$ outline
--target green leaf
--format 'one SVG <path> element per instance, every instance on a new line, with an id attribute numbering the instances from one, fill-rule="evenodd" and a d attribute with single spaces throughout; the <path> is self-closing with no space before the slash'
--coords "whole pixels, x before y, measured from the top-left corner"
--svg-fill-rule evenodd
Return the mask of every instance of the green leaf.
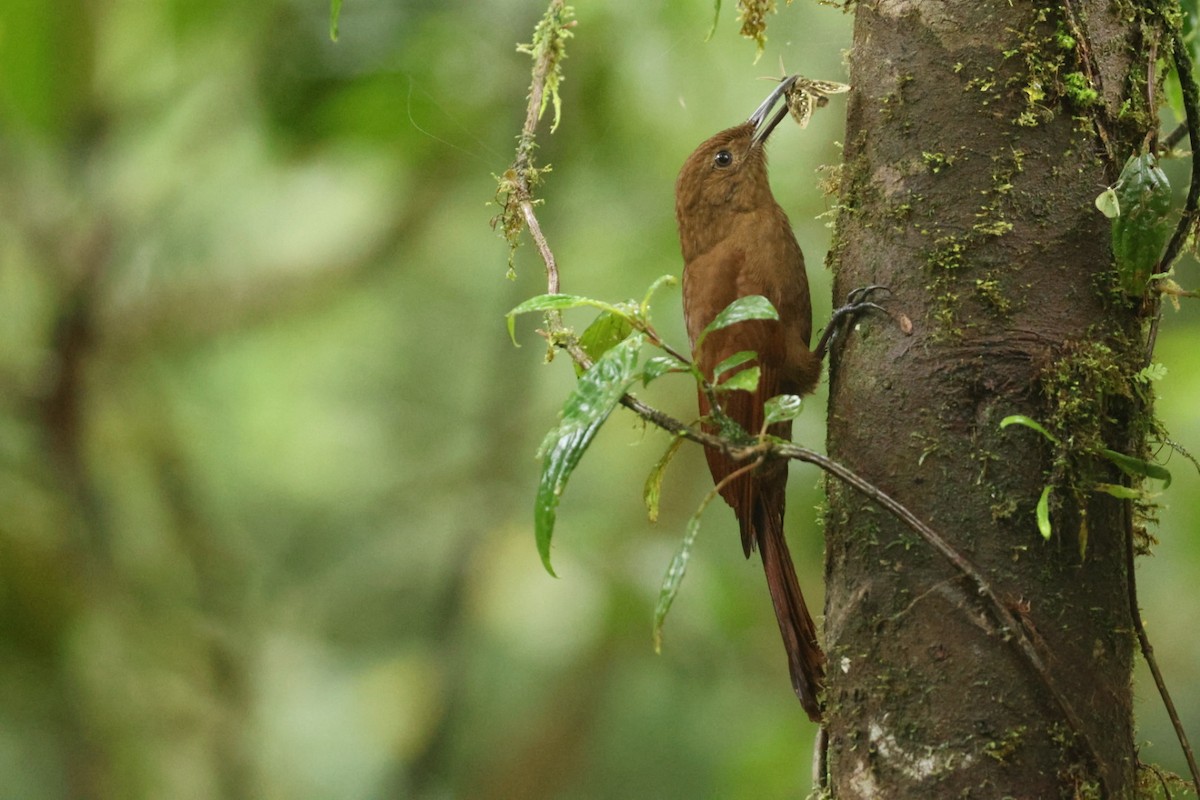
<path id="1" fill-rule="evenodd" d="M 756 351 L 740 351 L 725 359 L 716 366 L 713 373 L 716 381 L 720 382 L 722 374 L 757 357 Z"/>
<path id="2" fill-rule="evenodd" d="M 332 41 L 337 42 L 339 37 L 339 20 L 342 4 L 342 0 L 331 0 L 330 27 L 330 37 Z"/>
<path id="3" fill-rule="evenodd" d="M 767 425 L 794 420 L 802 412 L 802 398 L 796 395 L 782 394 L 769 399 L 764 406 L 764 420 Z"/>
<path id="4" fill-rule="evenodd" d="M 676 436 L 664 452 L 662 456 L 647 476 L 643 492 L 643 499 L 647 509 L 648 517 L 650 522 L 656 522 L 658 517 L 661 494 L 661 488 L 666 468 L 680 448 L 684 440 L 681 436 Z"/>
<path id="5" fill-rule="evenodd" d="M 634 334 L 609 350 L 588 370 L 580 377 L 562 409 L 560 424 L 547 435 L 539 454 L 544 462 L 535 501 L 534 518 L 537 547 L 544 566 L 551 575 L 555 575 L 550 563 L 550 548 L 559 500 L 570 476 L 601 426 L 635 379 L 639 351 L 644 342 L 643 334 Z"/>
<path id="6" fill-rule="evenodd" d="M 737 390 L 754 392 L 758 387 L 761 373 L 760 367 L 754 366 L 742 370 L 731 375 L 714 387 L 718 391 L 732 391 Z"/>
<path id="7" fill-rule="evenodd" d="M 1051 434 L 1039 423 L 1028 416 L 1018 414 L 1005 417 L 1000 423 L 1000 428 L 1003 429 L 1014 424 L 1018 424 L 1029 428 L 1038 432 L 1051 442 L 1055 444 L 1059 444 L 1059 440 Z"/>
<path id="8" fill-rule="evenodd" d="M 633 329 L 628 319 L 608 311 L 604 311 L 596 318 L 580 336 L 579 341 L 581 347 L 593 362 L 597 361 L 602 355 L 629 335 Z M 577 376 L 584 371 L 579 364 L 574 364 Z"/>
<path id="9" fill-rule="evenodd" d="M 1128 475 L 1135 477 L 1144 477 L 1162 481 L 1164 490 L 1169 487 L 1172 479 L 1170 473 L 1165 467 L 1108 449 L 1101 449 L 1101 454 Z"/>
<path id="10" fill-rule="evenodd" d="M 1050 540 L 1052 533 L 1052 528 L 1050 519 L 1049 504 L 1049 500 L 1053 485 L 1046 485 L 1042 492 L 1036 508 L 1036 516 L 1038 528 L 1042 536 L 1046 540 Z"/>
<path id="11" fill-rule="evenodd" d="M 586 297 L 562 294 L 543 294 L 529 299 L 521 303 L 506 314 L 507 326 L 510 337 L 516 345 L 515 332 L 515 316 L 522 314 L 537 311 L 554 311 L 586 306 L 594 307 L 612 314 L 628 318 L 629 316 L 625 310 L 612 304 Z"/>
<path id="12" fill-rule="evenodd" d="M 779 318 L 776 310 L 767 298 L 760 295 L 750 295 L 736 299 L 720 312 L 704 329 L 693 348 L 699 350 L 700 344 L 709 333 L 743 321 L 765 319 L 777 320 Z"/>
<path id="13" fill-rule="evenodd" d="M 665 573 L 654 615 L 653 638 L 655 652 L 661 652 L 662 642 L 662 631 L 667 614 L 677 594 L 686 571 L 688 562 L 699 531 L 701 517 L 708 504 L 718 495 L 715 489 L 709 492 L 688 521 L 685 534 Z"/>
<path id="14" fill-rule="evenodd" d="M 1119 499 L 1123 499 L 1136 500 L 1143 496 L 1143 492 L 1133 488 L 1120 485 L 1104 483 L 1098 483 L 1093 488 L 1097 491 L 1103 492 Z"/>
<path id="15" fill-rule="evenodd" d="M 1172 192 L 1167 177 L 1158 165 L 1157 157 L 1152 152 L 1129 157 L 1113 189 L 1118 200 L 1120 214 L 1112 219 L 1112 247 L 1121 289 L 1130 297 L 1143 297 L 1148 282 L 1172 232 L 1171 209 Z"/>
<path id="16" fill-rule="evenodd" d="M 665 374 L 676 372 L 688 372 L 688 365 L 669 355 L 660 355 L 647 359 L 643 367 L 642 380 L 644 386 Z"/>

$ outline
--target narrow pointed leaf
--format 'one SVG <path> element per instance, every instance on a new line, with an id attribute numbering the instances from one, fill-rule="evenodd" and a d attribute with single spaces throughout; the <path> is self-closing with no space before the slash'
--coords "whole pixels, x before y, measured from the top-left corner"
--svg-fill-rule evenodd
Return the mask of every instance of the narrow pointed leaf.
<path id="1" fill-rule="evenodd" d="M 1036 516 L 1038 528 L 1042 536 L 1046 540 L 1050 540 L 1052 533 L 1052 529 L 1049 508 L 1049 500 L 1053 485 L 1046 485 L 1042 492 L 1036 508 Z"/>
<path id="2" fill-rule="evenodd" d="M 785 394 L 776 396 L 768 400 L 764 407 L 764 420 L 767 425 L 794 420 L 801 412 L 803 407 L 801 396 Z"/>
<path id="3" fill-rule="evenodd" d="M 701 517 L 707 506 L 717 494 L 715 490 L 707 495 L 689 520 L 684 536 L 666 571 L 654 613 L 653 639 L 655 651 L 661 652 L 663 628 L 667 614 L 677 594 L 685 574 L 692 550 L 699 532 Z"/>
<path id="4" fill-rule="evenodd" d="M 535 500 L 535 535 L 539 554 L 547 571 L 554 576 L 550 561 L 550 548 L 558 504 L 571 474 L 602 424 L 636 378 L 638 355 L 644 340 L 644 335 L 634 334 L 606 352 L 580 377 L 562 409 L 560 425 L 546 437 L 540 455 L 543 460 L 542 474 Z"/>
<path id="5" fill-rule="evenodd" d="M 1103 492 L 1119 499 L 1125 499 L 1136 500 L 1143 496 L 1143 492 L 1131 487 L 1105 483 L 1101 483 L 1094 486 L 1095 490 Z"/>
<path id="6" fill-rule="evenodd" d="M 1169 487 L 1172 479 L 1171 474 L 1165 467 L 1108 449 L 1102 449 L 1101 454 L 1112 462 L 1125 473 L 1133 477 L 1145 477 L 1163 481 L 1164 489 Z"/>
<path id="7" fill-rule="evenodd" d="M 1058 444 L 1059 440 L 1048 431 L 1039 423 L 1028 416 L 1018 414 L 1005 417 L 1000 423 L 1000 428 L 1003 429 L 1014 424 L 1018 424 L 1029 428 L 1038 432 L 1054 444 Z"/>
<path id="8" fill-rule="evenodd" d="M 679 450 L 684 440 L 682 437 L 676 436 L 648 475 L 644 486 L 643 497 L 647 510 L 649 522 L 656 522 L 658 518 L 662 484 L 667 466 Z"/>

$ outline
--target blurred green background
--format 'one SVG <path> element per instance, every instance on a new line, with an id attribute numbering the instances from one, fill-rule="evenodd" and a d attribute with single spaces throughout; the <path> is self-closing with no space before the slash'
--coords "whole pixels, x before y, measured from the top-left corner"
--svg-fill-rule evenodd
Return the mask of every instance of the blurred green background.
<path id="1" fill-rule="evenodd" d="M 658 657 L 650 647 L 651 614 L 662 574 L 689 515 L 710 484 L 701 456 L 689 448 L 670 468 L 660 522 L 646 522 L 639 487 L 668 440 L 622 413 L 602 434 L 565 493 L 555 545 L 556 581 L 541 570 L 530 525 L 538 446 L 573 378 L 565 362 L 546 367 L 532 319 L 518 325 L 521 350 L 508 343 L 502 314 L 545 284 L 531 247 L 518 252 L 516 280 L 506 280 L 506 246 L 489 227 L 495 174 L 507 168 L 523 116 L 530 61 L 517 53 L 545 6 L 526 2 L 345 2 L 339 43 L 330 43 L 325 2 L 209 0 L 7 0 L 0 16 L 0 798 L 750 798 L 802 796 L 809 786 L 811 728 L 793 697 L 759 565 L 742 560 L 731 513 L 713 505 Z M 697 142 L 750 113 L 781 69 L 843 81 L 851 17 L 806 0 L 773 17 L 765 57 L 737 35 L 732 1 L 710 43 L 711 3 L 582 3 L 564 74 L 562 127 L 541 137 L 540 162 L 553 164 L 540 217 L 563 270 L 563 290 L 617 300 L 639 295 L 656 276 L 681 270 L 672 211 L 676 169 Z M 1200 736 L 1197 634 L 1197 472 L 1176 456 L 1156 556 L 1140 563 L 1143 604 L 1159 658 L 1194 735 Z M 844 99 L 835 98 L 806 131 L 785 125 L 773 140 L 774 185 L 808 255 L 819 321 L 830 308 L 821 166 L 838 163 Z M 1177 442 L 1200 452 L 1195 311 L 1169 315 L 1160 339 L 1162 415 Z M 789 515 L 793 547 L 809 597 L 820 598 L 819 475 L 810 467 L 794 467 Z M 1141 758 L 1183 769 L 1153 687 L 1138 674 Z M 664 409 L 689 417 L 695 400 L 684 382 L 661 381 L 648 396 Z M 795 429 L 798 441 L 823 446 L 824 395 L 815 397 Z M 677 289 L 662 293 L 655 319 L 677 344 L 684 343 Z M 1191 261 L 1179 279 L 1200 285 Z"/>

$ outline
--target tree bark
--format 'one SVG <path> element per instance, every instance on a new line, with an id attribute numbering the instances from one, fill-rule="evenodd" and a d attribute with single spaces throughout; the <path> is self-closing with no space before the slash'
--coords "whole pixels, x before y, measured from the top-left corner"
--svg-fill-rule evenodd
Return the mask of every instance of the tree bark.
<path id="1" fill-rule="evenodd" d="M 1092 204 L 1154 122 L 1145 91 L 1151 34 L 1161 22 L 1142 16 L 1135 3 L 1071 0 L 1060 3 L 963 0 L 858 0 L 839 222 L 831 257 L 838 299 L 854 287 L 880 283 L 892 289 L 885 305 L 913 320 L 911 336 L 879 314 L 861 320 L 831 363 L 829 453 L 915 512 L 977 567 L 1032 641 L 1046 669 L 1038 671 L 961 574 L 898 520 L 831 480 L 826 524 L 829 779 L 837 798 L 1129 797 L 1136 777 L 1131 707 L 1132 625 L 1127 595 L 1126 553 L 1133 531 L 1124 502 L 1092 490 L 1098 481 L 1120 483 L 1119 475 L 1094 453 L 1102 446 L 1137 455 L 1143 450 L 1148 411 L 1133 378 L 1141 359 L 1139 304 L 1119 296 L 1112 264 L 1109 222 Z M 1059 447 L 1025 427 L 999 428 L 1002 418 L 1019 412 L 1042 422 L 1064 443 Z M 1053 533 L 1044 540 L 1036 524 L 1035 505 L 1050 482 Z"/>

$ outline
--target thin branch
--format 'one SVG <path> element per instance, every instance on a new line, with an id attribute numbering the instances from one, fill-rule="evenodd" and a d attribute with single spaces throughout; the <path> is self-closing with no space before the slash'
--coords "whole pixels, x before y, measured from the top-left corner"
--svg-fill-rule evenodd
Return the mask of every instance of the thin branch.
<path id="1" fill-rule="evenodd" d="M 1136 585 L 1135 570 L 1135 549 L 1133 531 L 1133 501 L 1125 501 L 1125 522 L 1127 543 L 1126 556 L 1126 567 L 1128 575 L 1127 585 L 1129 608 L 1142 654 L 1149 668 L 1188 765 L 1194 789 L 1200 796 L 1200 771 L 1186 733 L 1156 660 L 1152 646 L 1142 620 Z"/>

